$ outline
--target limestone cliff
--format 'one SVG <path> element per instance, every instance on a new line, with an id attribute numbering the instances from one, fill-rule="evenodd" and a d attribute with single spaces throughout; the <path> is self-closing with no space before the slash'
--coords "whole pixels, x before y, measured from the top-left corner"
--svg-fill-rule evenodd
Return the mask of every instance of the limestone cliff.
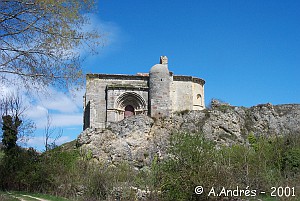
<path id="1" fill-rule="evenodd" d="M 104 130 L 99 130 L 87 129 L 79 135 L 77 142 L 83 151 L 103 163 L 116 164 L 124 160 L 139 168 L 150 165 L 153 158 L 158 156 L 161 159 L 166 156 L 166 150 L 169 140 L 171 134 L 177 132 L 185 132 L 202 133 L 208 138 L 220 144 L 231 145 L 235 143 L 247 143 L 247 134 L 252 133 L 255 135 L 284 135 L 290 133 L 300 133 L 300 104 L 294 104 L 281 105 L 263 104 L 255 106 L 250 108 L 229 106 L 229 104 L 220 103 L 217 101 L 212 101 L 210 109 L 199 111 L 185 111 L 174 114 L 173 117 L 154 120 L 147 116 L 143 115 L 133 116 L 117 123 L 113 123 L 110 127 Z"/>

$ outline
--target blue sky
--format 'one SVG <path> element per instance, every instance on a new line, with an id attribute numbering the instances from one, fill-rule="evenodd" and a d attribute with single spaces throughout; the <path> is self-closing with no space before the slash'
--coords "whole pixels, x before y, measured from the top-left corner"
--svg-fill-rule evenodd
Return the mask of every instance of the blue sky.
<path id="1" fill-rule="evenodd" d="M 220 99 L 233 105 L 250 107 L 257 104 L 269 102 L 273 104 L 300 103 L 300 20 L 300 1 L 254 0 L 209 0 L 205 1 L 199 0 L 180 1 L 176 0 L 131 0 L 127 1 L 119 0 L 99 0 L 96 14 L 91 15 L 91 27 L 100 30 L 103 35 L 104 46 L 98 49 L 99 55 L 85 54 L 84 69 L 86 73 L 102 73 L 135 74 L 139 72 L 148 72 L 152 66 L 159 62 L 159 56 L 166 55 L 169 59 L 169 70 L 178 75 L 190 75 L 206 79 L 205 90 L 206 106 L 212 98 Z M 41 113 L 35 113 L 34 120 L 40 120 L 44 118 L 47 111 L 52 115 L 54 125 L 64 130 L 62 142 L 75 139 L 82 129 L 82 96 L 85 91 L 79 91 L 75 99 L 66 96 L 53 89 L 53 93 L 60 99 L 42 100 L 33 106 Z M 42 150 L 42 140 L 43 124 L 39 123 L 35 137 L 27 144 Z"/>
<path id="2" fill-rule="evenodd" d="M 113 34 L 113 41 L 100 51 L 100 55 L 89 57 L 86 63 L 86 71 L 96 73 L 115 73 L 134 74 L 138 72 L 148 72 L 151 67 L 159 61 L 159 56 L 166 55 L 169 59 L 169 69 L 176 74 L 191 75 L 202 78 L 206 80 L 205 96 L 207 104 L 212 98 L 218 98 L 233 105 L 248 106 L 269 102 L 273 104 L 294 103 L 300 103 L 300 76 L 300 1 L 263 1 L 259 0 L 205 1 L 181 1 L 177 0 L 153 1 L 120 1 L 99 0 L 98 5 L 98 12 L 97 17 L 114 28 L 115 33 L 108 33 L 107 36 L 109 41 L 109 34 Z"/>

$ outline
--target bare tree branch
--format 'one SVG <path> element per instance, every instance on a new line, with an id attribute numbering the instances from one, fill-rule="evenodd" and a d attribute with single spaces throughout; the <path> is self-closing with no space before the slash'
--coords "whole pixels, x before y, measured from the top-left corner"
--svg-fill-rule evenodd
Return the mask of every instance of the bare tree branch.
<path id="1" fill-rule="evenodd" d="M 56 144 L 56 141 L 61 137 L 63 132 L 62 129 L 57 129 L 57 128 L 52 126 L 52 120 L 49 114 L 47 114 L 47 121 L 44 132 L 44 137 L 45 151 L 47 151 L 51 149 L 55 148 Z M 57 134 L 53 139 L 53 135 L 56 131 L 57 133 Z"/>
<path id="2" fill-rule="evenodd" d="M 10 80 L 10 74 L 13 74 L 20 78 L 22 84 L 28 86 L 32 85 L 39 86 L 58 85 L 61 87 L 67 87 L 71 85 L 81 84 L 83 80 L 79 54 L 80 47 L 84 46 L 93 52 L 93 47 L 98 45 L 99 34 L 95 31 L 86 31 L 81 28 L 89 21 L 85 14 L 93 9 L 94 0 L 62 0 L 58 1 L 48 0 L 21 0 L 23 1 L 14 0 L 6 1 L 2 0 L 0 3 L 0 75 L 2 83 Z"/>

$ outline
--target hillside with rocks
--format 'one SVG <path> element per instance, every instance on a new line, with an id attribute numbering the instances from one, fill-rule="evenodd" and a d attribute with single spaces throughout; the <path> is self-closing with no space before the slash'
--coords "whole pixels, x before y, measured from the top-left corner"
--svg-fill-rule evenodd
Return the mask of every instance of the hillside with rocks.
<path id="1" fill-rule="evenodd" d="M 205 137 L 216 142 L 217 145 L 224 145 L 229 146 L 238 143 L 247 143 L 247 137 L 250 133 L 256 136 L 264 135 L 269 136 L 278 136 L 293 133 L 300 134 L 300 104 L 288 104 L 282 105 L 262 104 L 248 108 L 232 106 L 228 104 L 216 101 L 212 101 L 210 109 L 206 109 L 201 111 L 184 111 L 176 113 L 171 117 L 160 119 L 153 119 L 144 115 L 138 115 L 127 118 L 119 122 L 111 124 L 108 128 L 103 130 L 91 129 L 87 129 L 80 134 L 77 140 L 78 147 L 90 157 L 104 164 L 118 164 L 123 161 L 127 161 L 135 167 L 140 168 L 151 165 L 152 160 L 156 157 L 160 160 L 166 157 L 166 150 L 169 144 L 170 136 L 174 133 L 184 132 L 197 133 L 203 133 Z"/>

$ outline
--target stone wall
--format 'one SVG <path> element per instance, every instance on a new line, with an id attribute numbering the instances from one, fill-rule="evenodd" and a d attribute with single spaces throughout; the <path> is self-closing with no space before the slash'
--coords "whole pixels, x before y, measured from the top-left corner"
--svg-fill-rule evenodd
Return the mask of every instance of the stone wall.
<path id="1" fill-rule="evenodd" d="M 200 83 L 201 82 L 197 82 L 193 81 L 193 77 L 189 76 L 174 76 L 173 83 L 172 81 L 171 88 L 171 92 L 172 108 L 172 112 L 182 111 L 189 110 L 200 110 L 205 109 L 204 92 L 204 81 Z"/>
<path id="2" fill-rule="evenodd" d="M 86 77 L 86 85 L 85 104 L 84 109 L 87 104 L 90 104 L 90 113 L 89 111 L 90 117 L 89 124 L 91 128 L 106 128 L 107 114 L 106 110 L 107 108 L 107 100 L 109 104 L 109 109 L 113 108 L 114 101 L 115 101 L 113 96 L 106 97 L 107 87 L 110 87 L 108 91 L 110 95 L 116 93 L 116 94 L 120 93 L 125 87 L 129 87 L 130 91 L 138 94 L 145 99 L 146 104 L 148 104 L 148 95 L 147 90 L 148 84 L 148 77 L 142 76 L 137 76 L 115 75 L 93 74 L 88 74 Z M 117 117 L 109 112 L 109 120 L 112 121 Z M 85 119 L 88 117 L 84 117 L 84 122 L 89 122 Z M 116 119 L 117 122 L 120 119 Z M 148 105 L 145 107 L 148 108 Z"/>
<path id="3" fill-rule="evenodd" d="M 174 81 L 172 84 L 174 89 L 172 95 L 171 94 L 171 99 L 173 102 L 173 106 L 172 110 L 175 111 L 192 110 L 193 106 L 193 99 L 192 82 L 180 81 Z"/>
<path id="4" fill-rule="evenodd" d="M 150 70 L 149 74 L 141 73 L 136 75 L 106 74 L 87 74 L 86 79 L 86 93 L 84 99 L 84 124 L 83 129 L 90 128 L 106 128 L 112 122 L 116 122 L 122 120 L 125 116 L 133 114 L 143 114 L 158 118 L 171 116 L 173 112 L 188 110 L 201 110 L 205 108 L 204 93 L 204 87 L 205 81 L 201 79 L 190 76 L 182 76 L 174 75 L 168 69 L 168 57 L 162 56 L 159 64 L 154 65 Z"/>
<path id="5" fill-rule="evenodd" d="M 150 113 L 151 117 L 159 118 L 160 117 L 171 116 L 172 104 L 170 97 L 170 89 L 173 77 L 170 74 L 167 64 L 157 64 L 150 69 L 149 78 L 149 86 L 150 108 Z"/>
<path id="6" fill-rule="evenodd" d="M 134 110 L 135 114 L 143 114 L 148 115 L 148 87 L 141 87 L 139 88 L 126 86 L 115 88 L 110 88 L 108 85 L 107 92 L 107 125 L 108 125 L 112 122 L 114 122 L 119 121 L 124 119 L 124 108 L 128 105 L 134 106 Z"/>

